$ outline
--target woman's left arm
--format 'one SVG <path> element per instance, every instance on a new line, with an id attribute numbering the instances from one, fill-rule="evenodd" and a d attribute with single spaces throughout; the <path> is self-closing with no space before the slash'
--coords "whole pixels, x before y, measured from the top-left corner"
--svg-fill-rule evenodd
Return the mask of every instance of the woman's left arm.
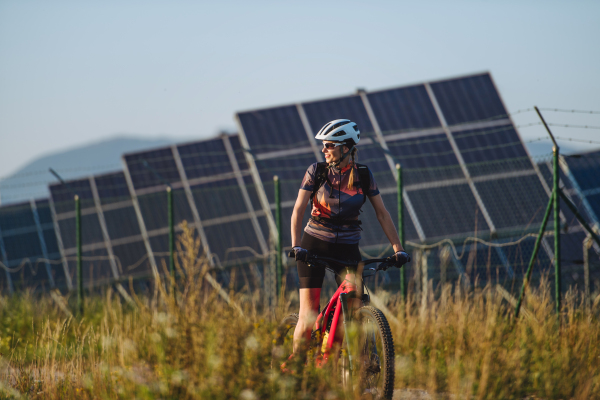
<path id="1" fill-rule="evenodd" d="M 388 239 L 392 245 L 395 252 L 404 251 L 404 249 L 401 243 L 399 238 L 398 233 L 394 225 L 390 215 L 384 204 L 380 194 L 373 196 L 368 196 L 369 199 L 374 208 L 377 218 L 382 227 L 382 228 Z"/>

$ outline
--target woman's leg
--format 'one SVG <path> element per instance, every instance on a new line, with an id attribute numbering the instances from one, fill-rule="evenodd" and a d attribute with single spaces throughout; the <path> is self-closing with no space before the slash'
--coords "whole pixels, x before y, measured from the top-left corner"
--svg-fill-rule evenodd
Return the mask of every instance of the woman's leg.
<path id="1" fill-rule="evenodd" d="M 299 316 L 299 320 L 294 332 L 293 352 L 302 354 L 310 340 L 311 332 L 319 312 L 320 294 L 325 272 L 322 268 L 309 267 L 304 261 L 297 261 L 297 267 L 300 285 L 299 294 L 300 307 Z M 313 254 L 323 254 L 329 244 L 304 233 L 301 242 L 301 246 Z"/>
<path id="2" fill-rule="evenodd" d="M 308 343 L 310 342 L 311 332 L 319 312 L 319 305 L 321 288 L 301 288 L 299 291 L 300 307 L 298 324 L 296 326 L 293 339 L 293 354 L 301 354 L 306 352 Z"/>

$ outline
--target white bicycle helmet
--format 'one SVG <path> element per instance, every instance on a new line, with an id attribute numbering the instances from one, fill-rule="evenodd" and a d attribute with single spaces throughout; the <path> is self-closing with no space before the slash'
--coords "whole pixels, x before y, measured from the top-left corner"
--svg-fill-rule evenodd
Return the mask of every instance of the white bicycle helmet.
<path id="1" fill-rule="evenodd" d="M 321 140 L 344 142 L 348 143 L 351 147 L 359 143 L 360 133 L 356 123 L 346 119 L 338 119 L 328 123 L 319 131 L 314 139 Z"/>

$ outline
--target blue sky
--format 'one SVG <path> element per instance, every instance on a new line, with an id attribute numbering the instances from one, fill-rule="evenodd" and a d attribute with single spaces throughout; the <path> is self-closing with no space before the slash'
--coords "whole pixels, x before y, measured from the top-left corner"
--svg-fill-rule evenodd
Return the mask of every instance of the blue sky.
<path id="1" fill-rule="evenodd" d="M 600 1 L 487 1 L 417 2 L 387 1 L 303 2 L 98 1 L 24 1 L 2 0 L 0 6 L 0 177 L 6 176 L 38 156 L 123 134 L 152 137 L 170 137 L 185 140 L 210 136 L 222 129 L 234 130 L 233 114 L 237 111 L 352 93 L 358 86 L 370 90 L 490 70 L 510 112 L 533 106 L 591 110 L 600 110 Z M 600 115 L 548 113 L 550 122 L 600 126 Z M 600 141 L 600 130 L 555 128 L 556 136 Z M 520 129 L 525 141 L 546 135 L 540 126 Z M 518 125 L 537 121 L 532 112 L 520 114 L 515 118 Z"/>

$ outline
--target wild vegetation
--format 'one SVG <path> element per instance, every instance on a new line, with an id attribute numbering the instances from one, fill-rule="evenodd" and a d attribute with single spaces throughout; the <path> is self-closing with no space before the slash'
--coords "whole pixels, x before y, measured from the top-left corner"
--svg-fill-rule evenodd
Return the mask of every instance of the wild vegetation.
<path id="1" fill-rule="evenodd" d="M 207 264 L 197 256 L 200 244 L 186 227 L 178 243 L 179 253 L 177 267 L 180 277 L 174 297 L 167 289 L 168 282 L 155 282 L 154 291 L 134 298 L 135 305 L 125 302 L 109 288 L 103 294 L 87 299 L 85 317 L 71 316 L 65 304 L 69 299 L 25 293 L 9 297 L 0 295 L 0 398 L 98 399 L 103 398 L 180 399 L 333 399 L 351 398 L 331 376 L 331 368 L 317 369 L 310 364 L 293 375 L 284 375 L 270 366 L 272 340 L 278 320 L 288 312 L 297 310 L 297 301 L 283 301 L 274 316 L 262 308 L 262 293 L 247 287 L 240 291 L 229 290 L 229 296 L 240 308 L 232 307 L 223 300 L 213 286 L 206 284 Z M 526 311 L 517 322 L 514 318 L 511 306 L 491 287 L 466 292 L 459 286 L 446 285 L 431 295 L 426 307 L 417 306 L 415 301 L 403 303 L 393 294 L 387 295 L 387 313 L 395 340 L 397 396 L 406 388 L 425 390 L 434 398 L 514 399 L 533 398 L 556 399 L 600 399 L 600 296 L 592 304 L 584 303 L 575 291 L 566 296 L 560 318 L 556 315 L 549 285 L 543 281 L 539 288 L 528 291 L 524 304 Z"/>

